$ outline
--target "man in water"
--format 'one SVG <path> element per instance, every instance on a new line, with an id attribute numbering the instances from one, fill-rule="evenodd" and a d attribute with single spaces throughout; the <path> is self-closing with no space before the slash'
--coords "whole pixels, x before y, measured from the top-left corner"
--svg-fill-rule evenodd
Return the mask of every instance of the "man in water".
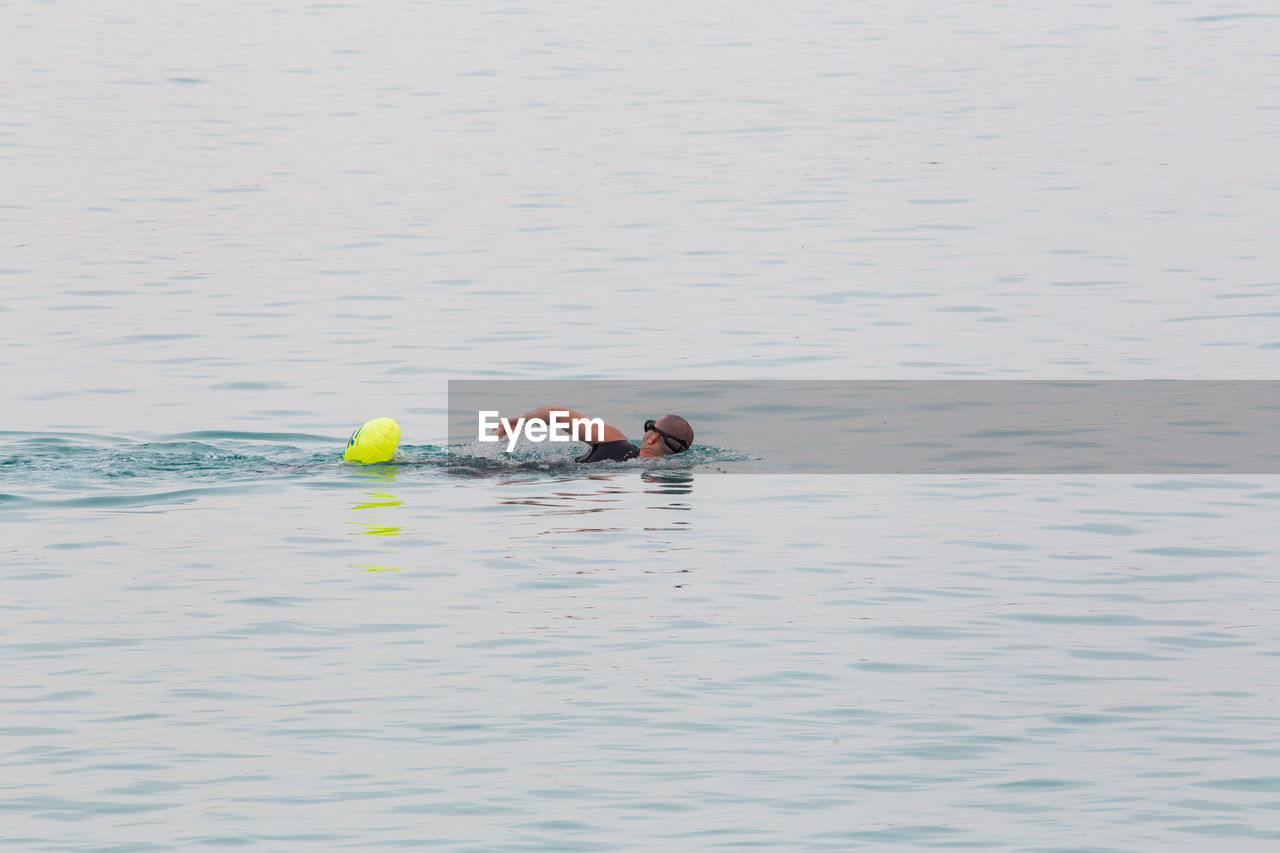
<path id="1" fill-rule="evenodd" d="M 587 453 L 574 460 L 580 463 L 590 463 L 604 461 L 625 461 L 636 458 L 660 458 L 687 450 L 692 444 L 694 433 L 689 423 L 679 415 L 667 414 L 644 423 L 644 435 L 638 447 L 627 439 L 621 430 L 611 424 L 603 424 L 603 429 L 599 428 L 598 419 L 590 419 L 578 412 L 563 406 L 542 406 L 523 415 L 524 422 L 549 422 L 551 412 L 561 413 L 557 418 L 557 423 L 568 423 L 569 434 L 580 436 L 591 446 Z M 498 439 L 504 439 L 507 434 L 505 427 L 500 423 L 497 428 Z"/>

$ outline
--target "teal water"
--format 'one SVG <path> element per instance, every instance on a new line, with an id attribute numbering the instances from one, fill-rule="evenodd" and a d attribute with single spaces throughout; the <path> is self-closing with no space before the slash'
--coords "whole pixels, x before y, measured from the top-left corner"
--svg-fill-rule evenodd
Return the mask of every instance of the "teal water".
<path id="1" fill-rule="evenodd" d="M 1266 4 L 646 4 L 323 4 L 297 7 L 199 2 L 141 10 L 75 2 L 2 5 L 0 295 L 0 847 L 20 851 L 430 849 L 453 850 L 1274 850 L 1280 841 L 1280 781 L 1275 743 L 1280 482 L 1268 476 L 827 476 L 777 474 L 739 447 L 713 445 L 675 465 L 579 469 L 545 458 L 457 466 L 442 454 L 449 378 L 939 379 L 1276 379 L 1280 285 L 1276 273 L 1277 18 Z M 406 452 L 398 464 L 350 467 L 338 458 L 352 428 L 378 415 L 400 420 Z M 629 427 L 653 411 L 599 412 Z"/>
<path id="2" fill-rule="evenodd" d="M 4 460 L 4 696 L 6 844 L 17 849 L 183 849 L 206 846 L 597 850 L 678 848 L 875 849 L 892 848 L 1143 849 L 1199 846 L 1207 835 L 1263 850 L 1275 842 L 1274 668 L 1275 481 L 1256 479 L 808 477 L 722 473 L 707 465 L 677 470 L 533 471 L 468 478 L 432 461 L 357 467 L 338 462 L 341 441 L 306 435 L 200 434 L 138 445 L 77 437 L 7 444 Z"/>

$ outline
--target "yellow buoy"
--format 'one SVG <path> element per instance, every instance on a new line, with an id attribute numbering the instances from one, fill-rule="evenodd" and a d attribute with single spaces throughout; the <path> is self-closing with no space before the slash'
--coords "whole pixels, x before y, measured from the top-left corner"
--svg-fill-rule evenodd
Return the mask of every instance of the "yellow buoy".
<path id="1" fill-rule="evenodd" d="M 394 457 L 401 435 L 401 428 L 394 419 L 383 417 L 369 421 L 357 429 L 350 437 L 343 455 L 344 460 L 367 464 L 387 462 Z"/>

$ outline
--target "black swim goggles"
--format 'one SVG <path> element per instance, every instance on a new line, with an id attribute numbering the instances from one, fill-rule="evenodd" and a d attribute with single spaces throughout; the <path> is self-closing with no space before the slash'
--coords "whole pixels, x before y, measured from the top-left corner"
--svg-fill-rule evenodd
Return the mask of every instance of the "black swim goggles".
<path id="1" fill-rule="evenodd" d="M 644 422 L 644 430 L 646 433 L 650 431 L 656 432 L 659 436 L 663 438 L 665 445 L 674 453 L 678 453 L 689 448 L 689 442 L 681 438 L 672 435 L 656 427 L 656 421 L 651 419 Z M 676 442 L 678 446 L 673 445 L 672 442 Z"/>

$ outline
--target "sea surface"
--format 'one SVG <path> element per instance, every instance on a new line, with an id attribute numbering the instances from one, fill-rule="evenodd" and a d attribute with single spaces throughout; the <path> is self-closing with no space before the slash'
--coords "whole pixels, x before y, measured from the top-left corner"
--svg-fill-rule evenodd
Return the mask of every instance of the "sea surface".
<path id="1" fill-rule="evenodd" d="M 90 853 L 206 850 L 688 851 L 697 850 L 1270 851 L 1280 848 L 1280 476 L 1255 474 L 879 475 L 775 473 L 738 447 L 706 443 L 678 464 L 626 463 L 587 470 L 535 457 L 504 466 L 460 466 L 444 452 L 449 379 L 777 380 L 1280 379 L 1280 14 L 1265 2 L 673 2 L 95 3 L 0 3 L 0 829 L 3 850 Z M 359 467 L 339 458 L 350 431 L 375 416 L 396 417 L 405 433 L 396 463 Z M 632 434 L 655 410 L 596 413 Z"/>

